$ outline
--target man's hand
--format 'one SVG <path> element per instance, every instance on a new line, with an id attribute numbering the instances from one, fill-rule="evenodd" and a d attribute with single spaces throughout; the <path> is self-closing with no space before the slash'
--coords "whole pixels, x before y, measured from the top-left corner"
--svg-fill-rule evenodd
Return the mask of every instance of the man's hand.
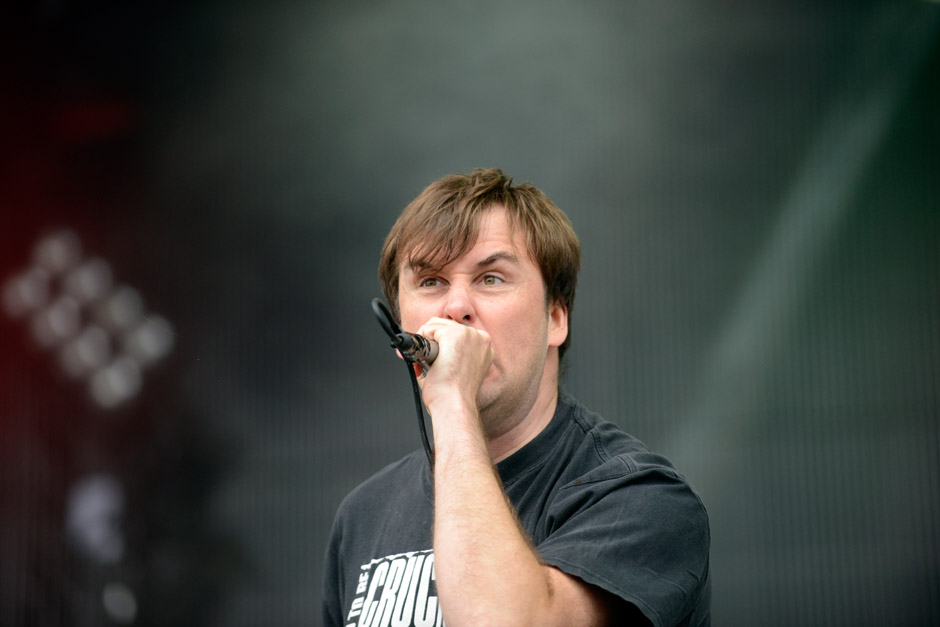
<path id="1" fill-rule="evenodd" d="M 494 352 L 490 338 L 486 332 L 442 318 L 432 318 L 418 330 L 419 334 L 438 343 L 440 351 L 433 365 L 420 380 L 423 399 L 432 418 L 436 433 L 439 426 L 435 419 L 436 415 L 459 409 L 477 414 L 477 398 L 480 387 L 493 362 Z"/>

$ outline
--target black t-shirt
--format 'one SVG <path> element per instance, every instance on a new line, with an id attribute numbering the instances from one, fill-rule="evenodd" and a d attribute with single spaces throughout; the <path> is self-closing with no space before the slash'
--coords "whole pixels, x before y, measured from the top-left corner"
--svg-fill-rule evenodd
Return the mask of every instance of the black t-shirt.
<path id="1" fill-rule="evenodd" d="M 531 442 L 497 465 L 505 490 L 542 561 L 624 599 L 656 626 L 710 626 L 709 531 L 707 514 L 700 498 L 665 458 L 650 451 L 644 444 L 588 410 L 572 397 L 562 393 L 552 422 Z M 324 624 L 331 627 L 354 625 L 361 627 L 441 626 L 442 622 L 436 591 L 432 544 L 433 490 L 424 451 L 417 451 L 380 471 L 349 494 L 338 509 L 328 547 L 324 577 Z"/>

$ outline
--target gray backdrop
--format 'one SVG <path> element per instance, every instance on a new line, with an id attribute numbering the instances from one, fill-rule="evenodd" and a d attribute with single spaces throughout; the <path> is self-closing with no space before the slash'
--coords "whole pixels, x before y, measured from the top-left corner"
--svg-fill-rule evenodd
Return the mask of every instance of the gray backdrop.
<path id="1" fill-rule="evenodd" d="M 352 3 L 18 3 L 6 20 L 3 207 L 3 277 L 26 266 L 34 240 L 53 226 L 69 226 L 174 325 L 172 357 L 146 376 L 140 398 L 112 413 L 92 408 L 79 386 L 61 379 L 49 354 L 32 346 L 23 320 L 3 320 L 3 528 L 0 624 L 110 624 L 116 615 L 102 591 L 117 581 L 136 599 L 135 624 L 318 625 L 322 556 L 333 513 L 346 491 L 418 444 L 408 381 L 371 314 L 380 242 L 401 208 L 435 177 L 493 166 L 543 189 L 571 218 L 584 249 L 566 388 L 595 410 L 670 457 L 701 493 L 711 516 L 715 625 L 934 625 L 940 623 L 940 219 L 940 122 L 940 6 L 922 2 L 879 4 L 550 2 Z M 119 524 L 128 546 L 119 564 L 94 564 L 77 552 L 63 529 L 71 485 L 97 471 L 119 478 L 127 501 Z"/>

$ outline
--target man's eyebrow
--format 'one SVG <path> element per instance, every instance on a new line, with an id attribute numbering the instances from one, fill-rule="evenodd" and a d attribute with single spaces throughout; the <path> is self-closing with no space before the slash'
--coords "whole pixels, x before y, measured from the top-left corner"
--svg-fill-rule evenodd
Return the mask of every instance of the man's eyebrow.
<path id="1" fill-rule="evenodd" d="M 508 251 L 498 251 L 473 265 L 477 269 L 487 267 L 502 261 L 518 265 L 519 261 L 518 256 Z M 424 272 L 435 272 L 440 270 L 442 266 L 424 261 L 420 260 L 412 260 L 405 263 L 404 267 L 408 269 L 413 273 L 418 274 Z"/>
<path id="2" fill-rule="evenodd" d="M 505 261 L 514 264 L 519 264 L 519 258 L 514 254 L 507 251 L 499 251 L 492 254 L 474 265 L 477 269 L 492 265 L 500 261 Z"/>
<path id="3" fill-rule="evenodd" d="M 439 271 L 442 266 L 419 260 L 411 260 L 403 263 L 403 268 L 410 270 L 414 274 L 419 274 L 425 272 L 434 272 Z"/>

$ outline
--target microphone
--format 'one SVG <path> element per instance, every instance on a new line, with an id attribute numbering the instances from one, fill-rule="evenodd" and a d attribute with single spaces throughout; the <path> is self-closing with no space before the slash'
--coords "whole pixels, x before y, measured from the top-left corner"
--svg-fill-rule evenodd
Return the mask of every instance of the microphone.
<path id="1" fill-rule="evenodd" d="M 417 334 L 413 334 L 403 331 L 386 305 L 380 299 L 374 298 L 371 304 L 380 324 L 391 339 L 391 347 L 397 349 L 408 363 L 419 363 L 426 371 L 437 357 L 439 348 L 437 343 Z"/>
<path id="2" fill-rule="evenodd" d="M 422 336 L 403 331 L 387 306 L 381 299 L 375 298 L 372 301 L 372 308 L 380 324 L 391 340 L 391 347 L 398 349 L 407 364 L 412 385 L 421 439 L 429 464 L 433 466 L 433 452 L 429 441 L 425 424 L 424 411 L 422 407 L 420 391 L 415 372 L 412 364 L 417 363 L 422 367 L 424 375 L 437 356 L 439 347 L 437 343 Z"/>
<path id="3" fill-rule="evenodd" d="M 439 350 L 438 344 L 434 341 L 417 334 L 413 334 L 402 331 L 394 336 L 392 343 L 392 347 L 397 349 L 407 361 L 416 362 L 420 364 L 424 369 L 428 369 L 437 357 Z"/>

